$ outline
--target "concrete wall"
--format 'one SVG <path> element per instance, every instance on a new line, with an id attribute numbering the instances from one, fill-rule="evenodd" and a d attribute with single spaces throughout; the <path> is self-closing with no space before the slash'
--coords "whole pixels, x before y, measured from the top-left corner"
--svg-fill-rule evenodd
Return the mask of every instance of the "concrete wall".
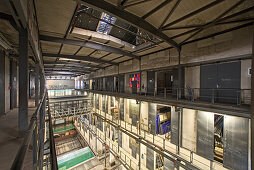
<path id="1" fill-rule="evenodd" d="M 203 61 L 215 59 L 219 59 L 229 57 L 242 55 L 247 54 L 252 54 L 252 41 L 253 27 L 251 26 L 220 35 L 207 39 L 189 44 L 183 46 L 181 53 L 181 63 L 183 64 Z M 178 53 L 176 49 L 170 49 L 153 54 L 144 56 L 141 59 L 141 69 L 149 69 L 173 66 L 178 64 Z M 140 67 L 140 64 L 138 60 L 135 59 L 121 63 L 120 62 L 119 73 L 123 73 L 139 71 Z M 102 70 L 99 70 L 95 73 L 91 73 L 90 78 L 96 77 L 101 76 L 99 77 L 105 76 L 109 74 L 113 74 L 114 73 Z"/>
<path id="2" fill-rule="evenodd" d="M 6 55 L 5 57 L 5 113 L 9 111 L 10 111 L 10 90 L 8 88 L 10 85 L 10 61 L 8 57 Z"/>
<path id="3" fill-rule="evenodd" d="M 47 80 L 47 88 L 50 89 L 74 89 L 75 87 L 75 80 Z"/>
<path id="4" fill-rule="evenodd" d="M 185 88 L 189 88 L 187 87 L 193 88 L 197 88 L 197 89 L 194 89 L 194 99 L 195 99 L 199 97 L 199 90 L 196 90 L 199 89 L 200 87 L 200 66 L 197 66 L 193 67 L 186 67 L 185 70 Z M 188 93 L 185 93 L 186 97 L 188 97 Z"/>
<path id="5" fill-rule="evenodd" d="M 196 147 L 197 129 L 197 115 L 196 110 L 188 109 L 183 109 L 182 132 L 182 147 L 192 151 L 195 152 L 196 152 Z"/>
<path id="6" fill-rule="evenodd" d="M 248 72 L 248 71 L 251 67 L 251 60 L 244 60 L 242 61 L 241 62 L 241 89 L 243 89 L 242 92 L 242 102 L 247 103 L 245 104 L 250 104 L 251 94 L 251 90 L 247 90 L 250 89 L 251 89 L 251 76 Z"/>

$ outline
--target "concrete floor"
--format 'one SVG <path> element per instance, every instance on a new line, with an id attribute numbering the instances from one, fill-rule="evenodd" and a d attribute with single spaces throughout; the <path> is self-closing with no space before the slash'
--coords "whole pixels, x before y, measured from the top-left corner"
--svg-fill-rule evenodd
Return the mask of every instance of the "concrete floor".
<path id="1" fill-rule="evenodd" d="M 6 115 L 0 116 L 0 170 L 9 170 L 13 162 L 19 148 L 22 143 L 23 139 L 22 137 L 19 137 L 18 128 L 18 108 L 16 108 L 6 113 Z M 32 151 L 29 149 L 26 156 L 24 164 L 24 169 L 32 169 Z M 31 116 L 34 112 L 36 109 L 34 105 L 34 101 L 33 100 L 29 100 L 29 110 L 28 114 L 29 118 L 28 120 L 30 121 Z"/>

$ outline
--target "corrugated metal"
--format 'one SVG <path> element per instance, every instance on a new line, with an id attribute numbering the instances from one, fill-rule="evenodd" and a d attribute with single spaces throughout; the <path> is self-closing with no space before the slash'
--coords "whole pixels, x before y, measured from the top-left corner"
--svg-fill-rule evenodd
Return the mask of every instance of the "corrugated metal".
<path id="1" fill-rule="evenodd" d="M 171 143 L 172 143 L 176 145 L 178 145 L 179 141 L 179 136 L 178 138 L 179 134 L 178 132 L 179 126 L 179 114 L 181 113 L 172 109 L 171 116 Z"/>
<path id="2" fill-rule="evenodd" d="M 118 144 L 121 148 L 122 146 L 122 133 L 119 129 L 118 133 L 119 132 L 118 140 Z"/>
<path id="3" fill-rule="evenodd" d="M 122 98 L 120 98 L 120 120 L 124 121 L 124 99 Z"/>
<path id="4" fill-rule="evenodd" d="M 137 156 L 136 152 L 137 154 L 137 147 L 134 145 L 132 145 L 132 155 L 136 160 L 136 154 Z"/>
<path id="5" fill-rule="evenodd" d="M 224 132 L 223 141 L 224 146 L 223 159 L 223 165 L 228 168 L 236 170 L 247 170 L 248 168 L 248 146 L 249 126 L 249 120 L 245 118 L 241 118 L 232 116 L 224 116 L 224 129 L 223 134 Z"/>
<path id="6" fill-rule="evenodd" d="M 197 154 L 210 160 L 213 160 L 214 154 L 214 114 L 212 113 L 200 111 L 197 114 Z"/>
<path id="7" fill-rule="evenodd" d="M 175 168 L 174 164 L 175 163 L 170 160 L 164 157 L 164 163 L 163 170 L 173 170 Z"/>
<path id="8" fill-rule="evenodd" d="M 106 96 L 105 99 L 105 109 L 106 111 L 104 112 L 108 113 L 108 98 L 110 97 Z"/>
<path id="9" fill-rule="evenodd" d="M 150 170 L 154 170 L 154 151 L 151 149 L 147 147 L 145 148 L 147 148 L 146 159 L 147 157 L 146 162 L 146 167 Z"/>
<path id="10" fill-rule="evenodd" d="M 105 95 L 102 95 L 102 111 L 105 112 Z"/>
<path id="11" fill-rule="evenodd" d="M 149 103 L 148 106 L 148 123 L 150 131 L 150 133 L 155 134 L 156 132 L 156 114 L 157 116 L 156 109 L 157 108 L 156 104 L 152 103 Z"/>

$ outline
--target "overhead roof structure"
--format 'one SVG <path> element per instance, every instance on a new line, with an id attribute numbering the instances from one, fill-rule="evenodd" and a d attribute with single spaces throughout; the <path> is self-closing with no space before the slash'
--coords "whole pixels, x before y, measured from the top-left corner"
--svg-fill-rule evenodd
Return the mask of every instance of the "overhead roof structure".
<path id="1" fill-rule="evenodd" d="M 82 0 L 75 1 L 69 0 L 64 1 L 58 0 L 53 1 L 47 0 L 40 1 L 35 1 L 35 6 L 38 20 L 38 24 L 40 36 L 40 42 L 45 66 L 55 68 L 72 67 L 73 71 L 79 71 L 81 66 L 87 72 L 91 72 L 111 66 L 116 66 L 120 63 L 131 60 L 139 60 L 143 57 L 149 55 L 174 48 L 180 50 L 184 45 L 249 26 L 254 22 L 254 0 L 194 0 L 190 1 L 182 0 Z M 10 12 L 3 8 L 8 8 L 5 3 L 1 3 L 0 24 L 0 29 L 9 31 L 4 33 L 13 47 L 18 47 L 18 33 L 13 19 Z"/>

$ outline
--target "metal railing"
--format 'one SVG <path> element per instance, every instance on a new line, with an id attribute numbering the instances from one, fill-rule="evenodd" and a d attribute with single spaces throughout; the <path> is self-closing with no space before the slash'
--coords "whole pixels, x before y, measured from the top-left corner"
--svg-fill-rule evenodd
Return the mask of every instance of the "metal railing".
<path id="1" fill-rule="evenodd" d="M 45 134 L 45 129 L 46 105 L 47 95 L 47 91 L 45 88 L 43 95 L 43 96 L 36 110 L 33 114 L 30 121 L 28 129 L 24 137 L 22 145 L 21 145 L 17 154 L 14 160 L 11 168 L 12 170 L 23 169 L 24 161 L 28 150 L 30 145 L 32 145 L 33 165 L 33 169 L 43 169 L 44 142 Z M 53 134 L 50 115 L 50 111 L 48 108 L 49 124 L 49 133 L 50 145 L 51 169 L 55 170 L 58 169 L 57 165 L 56 158 Z"/>
<path id="2" fill-rule="evenodd" d="M 150 92 L 145 88 L 146 89 L 137 89 L 138 91 L 134 94 L 145 96 L 161 98 L 168 99 L 184 100 L 194 102 L 205 102 L 214 104 L 215 103 L 226 103 L 236 105 L 248 105 L 250 104 L 251 94 L 251 89 L 247 89 L 225 88 L 189 88 L 191 87 L 183 88 L 165 88 L 159 87 L 154 89 L 154 91 Z M 99 90 L 95 89 L 95 91 L 102 91 L 120 93 L 132 93 L 131 91 L 127 92 L 121 92 L 113 90 L 114 91 L 108 91 L 99 89 Z"/>
<path id="3" fill-rule="evenodd" d="M 86 91 L 82 90 L 70 89 L 66 89 L 58 90 L 50 89 L 52 90 L 48 90 L 48 94 L 49 98 L 65 97 L 78 96 L 85 96 L 87 95 Z"/>

